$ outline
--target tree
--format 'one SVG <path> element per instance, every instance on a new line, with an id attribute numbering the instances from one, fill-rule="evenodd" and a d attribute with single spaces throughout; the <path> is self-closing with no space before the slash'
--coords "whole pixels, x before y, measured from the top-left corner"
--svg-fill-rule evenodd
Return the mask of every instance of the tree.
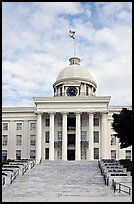
<path id="1" fill-rule="evenodd" d="M 116 132 L 115 136 L 119 138 L 120 146 L 121 149 L 124 148 L 128 147 L 132 145 L 132 110 L 128 110 L 127 108 L 122 108 L 121 112 L 118 114 L 114 113 L 112 117 L 113 117 L 114 121 L 113 120 L 112 126 L 115 132 Z"/>

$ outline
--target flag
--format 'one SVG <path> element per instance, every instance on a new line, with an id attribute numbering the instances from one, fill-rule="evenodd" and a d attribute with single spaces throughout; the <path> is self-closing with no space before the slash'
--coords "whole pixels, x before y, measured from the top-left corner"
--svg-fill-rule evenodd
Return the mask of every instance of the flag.
<path id="1" fill-rule="evenodd" d="M 76 39 L 75 38 L 75 31 L 70 31 L 72 30 L 69 31 L 70 35 L 69 34 L 70 38 Z"/>

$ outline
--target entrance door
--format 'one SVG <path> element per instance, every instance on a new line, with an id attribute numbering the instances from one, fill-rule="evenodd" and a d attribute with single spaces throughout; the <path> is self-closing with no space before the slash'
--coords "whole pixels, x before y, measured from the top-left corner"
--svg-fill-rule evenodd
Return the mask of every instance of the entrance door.
<path id="1" fill-rule="evenodd" d="M 67 160 L 75 160 L 75 150 L 67 150 Z"/>

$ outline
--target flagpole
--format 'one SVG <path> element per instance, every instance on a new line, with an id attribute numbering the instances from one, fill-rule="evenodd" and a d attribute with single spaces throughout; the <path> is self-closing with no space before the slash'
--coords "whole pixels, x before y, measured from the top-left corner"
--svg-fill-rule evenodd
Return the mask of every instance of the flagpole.
<path id="1" fill-rule="evenodd" d="M 75 56 L 75 37 L 74 39 L 74 58 Z"/>
<path id="2" fill-rule="evenodd" d="M 69 31 L 70 35 L 69 34 L 70 38 L 73 38 L 74 42 L 74 58 L 75 56 L 75 31 L 70 31 L 72 30 Z"/>

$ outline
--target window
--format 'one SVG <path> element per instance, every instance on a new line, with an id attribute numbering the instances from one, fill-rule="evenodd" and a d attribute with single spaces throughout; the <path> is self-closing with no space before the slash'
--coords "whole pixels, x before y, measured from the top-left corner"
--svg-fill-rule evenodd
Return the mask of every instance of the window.
<path id="1" fill-rule="evenodd" d="M 87 119 L 85 118 L 81 118 L 81 126 L 86 126 L 87 124 Z"/>
<path id="2" fill-rule="evenodd" d="M 16 135 L 16 145 L 21 145 L 22 141 L 22 135 Z"/>
<path id="3" fill-rule="evenodd" d="M 46 126 L 50 126 L 50 119 L 46 119 Z"/>
<path id="4" fill-rule="evenodd" d="M 49 143 L 49 131 L 46 131 L 45 134 L 45 142 L 48 143 Z"/>
<path id="5" fill-rule="evenodd" d="M 35 150 L 30 150 L 30 159 L 35 159 Z"/>
<path id="6" fill-rule="evenodd" d="M 21 150 L 16 150 L 16 160 L 21 160 Z"/>
<path id="7" fill-rule="evenodd" d="M 58 159 L 62 159 L 62 151 L 61 150 L 57 150 L 57 157 Z"/>
<path id="8" fill-rule="evenodd" d="M 36 123 L 30 123 L 30 130 L 35 130 L 36 128 Z"/>
<path id="9" fill-rule="evenodd" d="M 62 141 L 62 131 L 58 131 L 58 141 Z"/>
<path id="10" fill-rule="evenodd" d="M 45 148 L 45 159 L 49 159 L 49 148 Z"/>
<path id="11" fill-rule="evenodd" d="M 111 145 L 116 145 L 116 137 L 113 135 L 111 135 Z"/>
<path id="12" fill-rule="evenodd" d="M 31 146 L 35 146 L 36 140 L 36 136 L 34 135 L 30 135 L 30 144 Z"/>
<path id="13" fill-rule="evenodd" d="M 86 96 L 88 96 L 88 92 L 89 88 L 90 87 L 86 86 Z"/>
<path id="14" fill-rule="evenodd" d="M 60 87 L 60 96 L 62 96 L 62 87 Z"/>
<path id="15" fill-rule="evenodd" d="M 4 146 L 6 146 L 8 142 L 8 135 L 3 135 L 3 139 L 2 144 Z"/>
<path id="16" fill-rule="evenodd" d="M 61 118 L 57 120 L 58 126 L 62 126 L 62 119 Z"/>
<path id="17" fill-rule="evenodd" d="M 94 148 L 94 159 L 99 159 L 99 148 Z"/>
<path id="18" fill-rule="evenodd" d="M 94 118 L 94 126 L 99 126 L 99 118 Z"/>
<path id="19" fill-rule="evenodd" d="M 86 137 L 87 133 L 86 131 L 81 131 L 81 141 L 86 141 Z"/>
<path id="20" fill-rule="evenodd" d="M 116 150 L 111 150 L 111 159 L 116 159 Z"/>
<path id="21" fill-rule="evenodd" d="M 82 148 L 81 151 L 81 160 L 86 160 L 86 159 L 87 155 L 86 157 L 87 152 L 85 148 Z"/>
<path id="22" fill-rule="evenodd" d="M 126 150 L 126 159 L 132 160 L 131 159 L 131 150 Z"/>
<path id="23" fill-rule="evenodd" d="M 94 143 L 99 143 L 99 131 L 94 131 Z"/>
<path id="24" fill-rule="evenodd" d="M 5 160 L 7 160 L 7 150 L 2 150 L 2 161 Z"/>
<path id="25" fill-rule="evenodd" d="M 22 123 L 16 123 L 16 129 L 18 130 L 22 130 Z"/>
<path id="26" fill-rule="evenodd" d="M 3 123 L 3 130 L 8 130 L 8 123 Z"/>

